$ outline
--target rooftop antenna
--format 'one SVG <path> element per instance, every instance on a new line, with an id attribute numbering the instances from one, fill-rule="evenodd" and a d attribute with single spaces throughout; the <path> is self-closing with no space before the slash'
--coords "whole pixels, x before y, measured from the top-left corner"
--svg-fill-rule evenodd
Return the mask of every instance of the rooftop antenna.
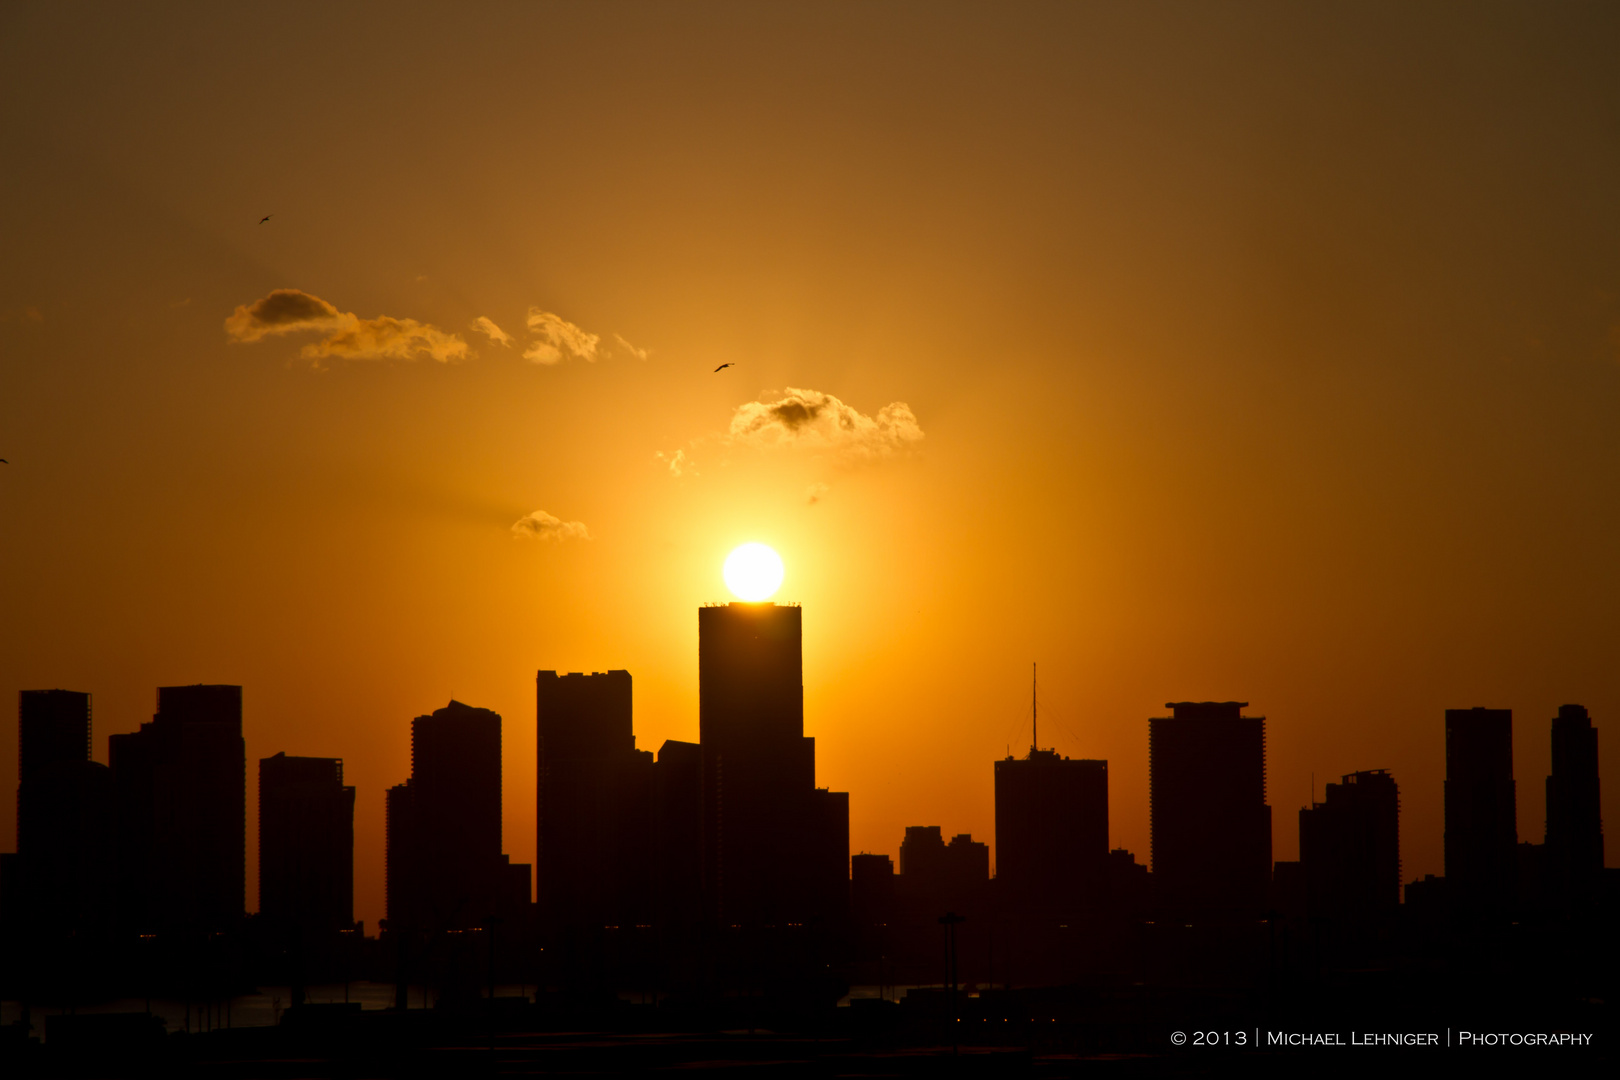
<path id="1" fill-rule="evenodd" d="M 1038 665 L 1032 661 L 1032 752 L 1039 749 L 1038 744 L 1038 700 L 1036 694 L 1036 689 L 1038 681 Z"/>

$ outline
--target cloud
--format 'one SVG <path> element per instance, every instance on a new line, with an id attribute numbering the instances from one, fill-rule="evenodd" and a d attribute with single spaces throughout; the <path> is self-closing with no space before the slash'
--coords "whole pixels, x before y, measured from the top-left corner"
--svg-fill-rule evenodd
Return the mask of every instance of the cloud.
<path id="1" fill-rule="evenodd" d="M 333 357 L 355 360 L 388 358 L 413 359 L 424 353 L 440 363 L 463 359 L 470 354 L 467 344 L 458 335 L 412 320 L 381 316 L 374 319 L 361 319 L 355 314 L 341 312 L 327 301 L 297 289 L 278 289 L 252 304 L 239 306 L 225 321 L 226 334 L 235 342 L 252 343 L 273 335 L 314 331 L 324 335 L 321 340 L 303 347 L 301 355 L 314 360 Z"/>
<path id="2" fill-rule="evenodd" d="M 591 537 L 584 523 L 577 521 L 565 522 L 542 510 L 537 510 L 519 519 L 510 527 L 515 539 L 561 542 L 570 539 L 590 540 Z"/>
<path id="3" fill-rule="evenodd" d="M 600 335 L 592 334 L 552 313 L 531 306 L 526 321 L 529 332 L 540 339 L 523 352 L 524 358 L 538 364 L 553 365 L 563 361 L 566 353 L 589 362 L 595 362 Z"/>
<path id="4" fill-rule="evenodd" d="M 850 461 L 877 461 L 913 449 L 925 436 L 907 403 L 893 401 L 869 417 L 834 397 L 816 390 L 789 388 L 775 401 L 745 403 L 735 409 L 727 435 L 732 443 L 767 448 L 800 448 L 829 452 Z"/>
<path id="5" fill-rule="evenodd" d="M 651 349 L 639 348 L 633 345 L 620 335 L 616 333 L 612 336 L 623 348 L 638 359 L 644 361 L 648 359 L 651 354 Z"/>
<path id="6" fill-rule="evenodd" d="M 653 456 L 658 460 L 666 462 L 670 473 L 677 478 L 686 475 L 698 475 L 693 460 L 681 449 L 677 449 L 671 452 L 656 451 Z"/>
<path id="7" fill-rule="evenodd" d="M 510 347 L 513 339 L 488 317 L 480 316 L 470 324 L 470 328 L 486 335 L 494 342 L 505 347 Z"/>
<path id="8" fill-rule="evenodd" d="M 829 489 L 828 484 L 818 482 L 809 486 L 806 492 L 806 500 L 808 505 L 814 505 L 819 502 L 821 498 L 825 496 Z"/>

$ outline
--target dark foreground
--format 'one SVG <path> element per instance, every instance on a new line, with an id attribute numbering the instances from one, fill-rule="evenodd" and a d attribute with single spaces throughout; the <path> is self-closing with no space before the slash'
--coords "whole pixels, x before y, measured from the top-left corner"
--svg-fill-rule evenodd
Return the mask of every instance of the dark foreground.
<path id="1" fill-rule="evenodd" d="M 1002 991 L 952 1000 L 948 992 L 914 992 L 901 1004 L 859 1000 L 851 1007 L 810 1010 L 739 998 L 697 1006 L 592 1003 L 566 996 L 467 1001 L 462 1008 L 361 1012 L 357 1006 L 308 1005 L 287 1011 L 279 1026 L 171 1034 L 146 1013 L 51 1016 L 45 1044 L 8 1029 L 0 1069 L 7 1077 L 196 1076 L 237 1078 L 479 1076 L 604 1076 L 658 1073 L 825 1077 L 996 1076 L 1165 1076 L 1235 1072 L 1270 1075 L 1397 1069 L 1403 1074 L 1497 1065 L 1570 1075 L 1614 1075 L 1612 1004 L 1595 1000 L 1547 1000 L 1525 987 L 1454 988 L 1442 993 L 1386 983 L 1283 1001 L 1243 991 L 1071 987 Z"/>

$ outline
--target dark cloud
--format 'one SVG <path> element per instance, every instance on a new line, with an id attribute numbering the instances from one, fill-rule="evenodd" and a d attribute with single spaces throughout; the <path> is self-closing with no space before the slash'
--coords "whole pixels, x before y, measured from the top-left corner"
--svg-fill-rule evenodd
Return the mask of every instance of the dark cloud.
<path id="1" fill-rule="evenodd" d="M 352 313 L 341 312 L 327 301 L 297 289 L 277 289 L 250 305 L 241 305 L 225 321 L 225 331 L 233 341 L 252 344 L 268 336 L 302 332 L 320 332 L 323 339 L 303 347 L 300 355 L 316 361 L 331 357 L 355 360 L 388 358 L 413 359 L 424 353 L 441 363 L 465 358 L 471 354 L 466 343 L 457 335 L 417 321 L 384 316 L 365 320 Z"/>

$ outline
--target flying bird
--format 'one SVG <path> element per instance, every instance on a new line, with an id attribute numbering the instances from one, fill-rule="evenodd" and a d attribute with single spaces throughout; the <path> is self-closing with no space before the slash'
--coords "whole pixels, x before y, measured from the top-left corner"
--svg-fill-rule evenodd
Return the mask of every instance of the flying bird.
<path id="1" fill-rule="evenodd" d="M 735 364 L 729 362 L 721 365 L 714 370 L 715 374 L 722 370 L 729 367 L 735 366 Z"/>
<path id="2" fill-rule="evenodd" d="M 266 223 L 270 220 L 273 215 L 265 215 L 259 222 L 260 225 Z"/>

